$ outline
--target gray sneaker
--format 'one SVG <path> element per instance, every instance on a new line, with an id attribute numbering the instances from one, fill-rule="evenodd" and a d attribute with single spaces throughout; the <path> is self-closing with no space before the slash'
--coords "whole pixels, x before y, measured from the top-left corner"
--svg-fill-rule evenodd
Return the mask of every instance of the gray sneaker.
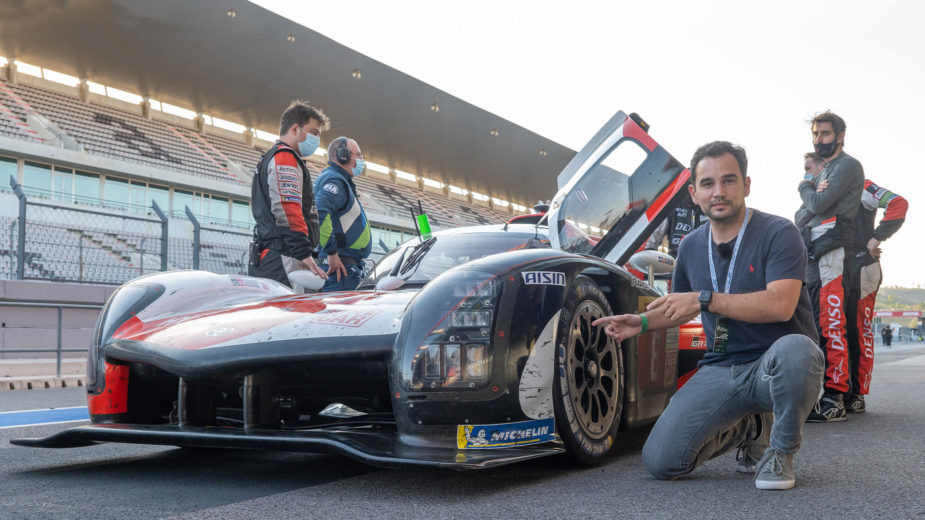
<path id="1" fill-rule="evenodd" d="M 793 454 L 779 454 L 774 449 L 769 447 L 762 458 L 758 463 L 758 467 L 755 475 L 755 482 L 756 488 L 764 490 L 782 490 L 791 489 L 795 483 L 795 478 L 792 464 L 793 460 Z"/>
<path id="2" fill-rule="evenodd" d="M 746 435 L 746 440 L 738 449 L 736 455 L 736 471 L 740 473 L 746 473 L 753 474 L 769 443 L 771 414 L 762 414 L 758 415 L 754 415 Z"/>

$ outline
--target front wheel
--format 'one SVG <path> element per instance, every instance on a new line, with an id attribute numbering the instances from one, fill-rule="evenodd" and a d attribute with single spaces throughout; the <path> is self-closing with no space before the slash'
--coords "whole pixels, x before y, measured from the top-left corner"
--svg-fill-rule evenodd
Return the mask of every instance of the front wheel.
<path id="1" fill-rule="evenodd" d="M 604 295 L 596 283 L 586 276 L 578 276 L 568 290 L 559 320 L 556 342 L 556 380 L 554 384 L 554 406 L 557 430 L 571 458 L 581 464 L 599 464 L 613 445 L 621 417 L 624 387 L 622 357 L 619 345 L 604 334 L 603 327 L 594 327 L 590 324 L 598 318 L 611 315 L 612 311 Z"/>

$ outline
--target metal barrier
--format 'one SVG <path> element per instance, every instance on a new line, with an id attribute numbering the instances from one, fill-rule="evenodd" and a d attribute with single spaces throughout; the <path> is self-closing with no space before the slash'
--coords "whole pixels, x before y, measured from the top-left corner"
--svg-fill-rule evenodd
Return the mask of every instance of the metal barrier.
<path id="1" fill-rule="evenodd" d="M 167 234 L 167 221 L 155 203 L 152 208 L 159 218 L 153 218 L 113 213 L 85 208 L 76 208 L 29 200 L 20 185 L 11 176 L 10 183 L 19 200 L 19 215 L 17 224 L 16 267 L 16 278 L 23 280 L 47 280 L 65 282 L 120 284 L 134 277 L 164 269 L 167 245 L 161 238 Z"/>
<path id="2" fill-rule="evenodd" d="M 192 264 L 192 269 L 201 269 L 220 274 L 247 274 L 247 262 L 248 246 L 252 236 L 248 233 L 228 231 L 215 228 L 201 226 L 198 220 L 187 205 L 185 212 L 187 217 L 193 225 Z"/>
<path id="3" fill-rule="evenodd" d="M 15 178 L 10 176 L 10 185 L 19 199 L 19 216 L 10 220 L 7 230 L 7 217 L 0 218 L 0 278 L 107 284 L 121 284 L 135 277 L 171 269 L 202 269 L 221 274 L 246 274 L 248 247 L 251 233 L 201 226 L 193 212 L 186 208 L 186 215 L 193 227 L 193 240 L 169 236 L 168 217 L 154 201 L 148 211 L 156 214 L 154 218 L 30 200 Z"/>
<path id="4" fill-rule="evenodd" d="M 7 353 L 56 353 L 56 376 L 60 378 L 61 374 L 62 354 L 65 352 L 87 352 L 89 348 L 63 348 L 62 343 L 62 312 L 64 308 L 75 309 L 102 309 L 103 305 L 77 304 L 64 304 L 42 303 L 0 301 L 0 307 L 4 306 L 11 307 L 57 308 L 57 345 L 56 349 L 42 348 L 14 349 L 3 349 L 2 352 Z"/>

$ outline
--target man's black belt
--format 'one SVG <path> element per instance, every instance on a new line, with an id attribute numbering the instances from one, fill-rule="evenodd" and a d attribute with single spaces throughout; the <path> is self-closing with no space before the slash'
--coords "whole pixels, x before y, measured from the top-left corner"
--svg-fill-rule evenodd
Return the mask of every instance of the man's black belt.
<path id="1" fill-rule="evenodd" d="M 352 257 L 346 256 L 340 256 L 341 261 L 345 265 L 359 265 L 360 261 L 357 259 Z"/>

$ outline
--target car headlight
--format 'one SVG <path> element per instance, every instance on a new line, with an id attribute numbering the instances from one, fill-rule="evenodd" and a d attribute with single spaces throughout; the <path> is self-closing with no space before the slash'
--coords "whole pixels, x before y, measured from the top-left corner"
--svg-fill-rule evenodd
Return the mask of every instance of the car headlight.
<path id="1" fill-rule="evenodd" d="M 164 293 L 164 287 L 159 284 L 148 284 L 130 283 L 119 288 L 112 294 L 98 317 L 92 337 L 92 343 L 88 350 L 87 369 L 86 373 L 88 393 L 97 393 L 102 392 L 102 359 L 100 359 L 100 350 L 112 337 L 118 327 L 142 310 Z"/>
<path id="2" fill-rule="evenodd" d="M 487 382 L 491 374 L 491 338 L 502 286 L 501 282 L 491 274 L 477 271 L 447 272 L 421 293 L 415 304 L 414 322 L 424 325 L 433 324 L 420 341 L 411 340 L 406 345 L 402 363 L 402 383 L 408 390 L 473 389 Z"/>

